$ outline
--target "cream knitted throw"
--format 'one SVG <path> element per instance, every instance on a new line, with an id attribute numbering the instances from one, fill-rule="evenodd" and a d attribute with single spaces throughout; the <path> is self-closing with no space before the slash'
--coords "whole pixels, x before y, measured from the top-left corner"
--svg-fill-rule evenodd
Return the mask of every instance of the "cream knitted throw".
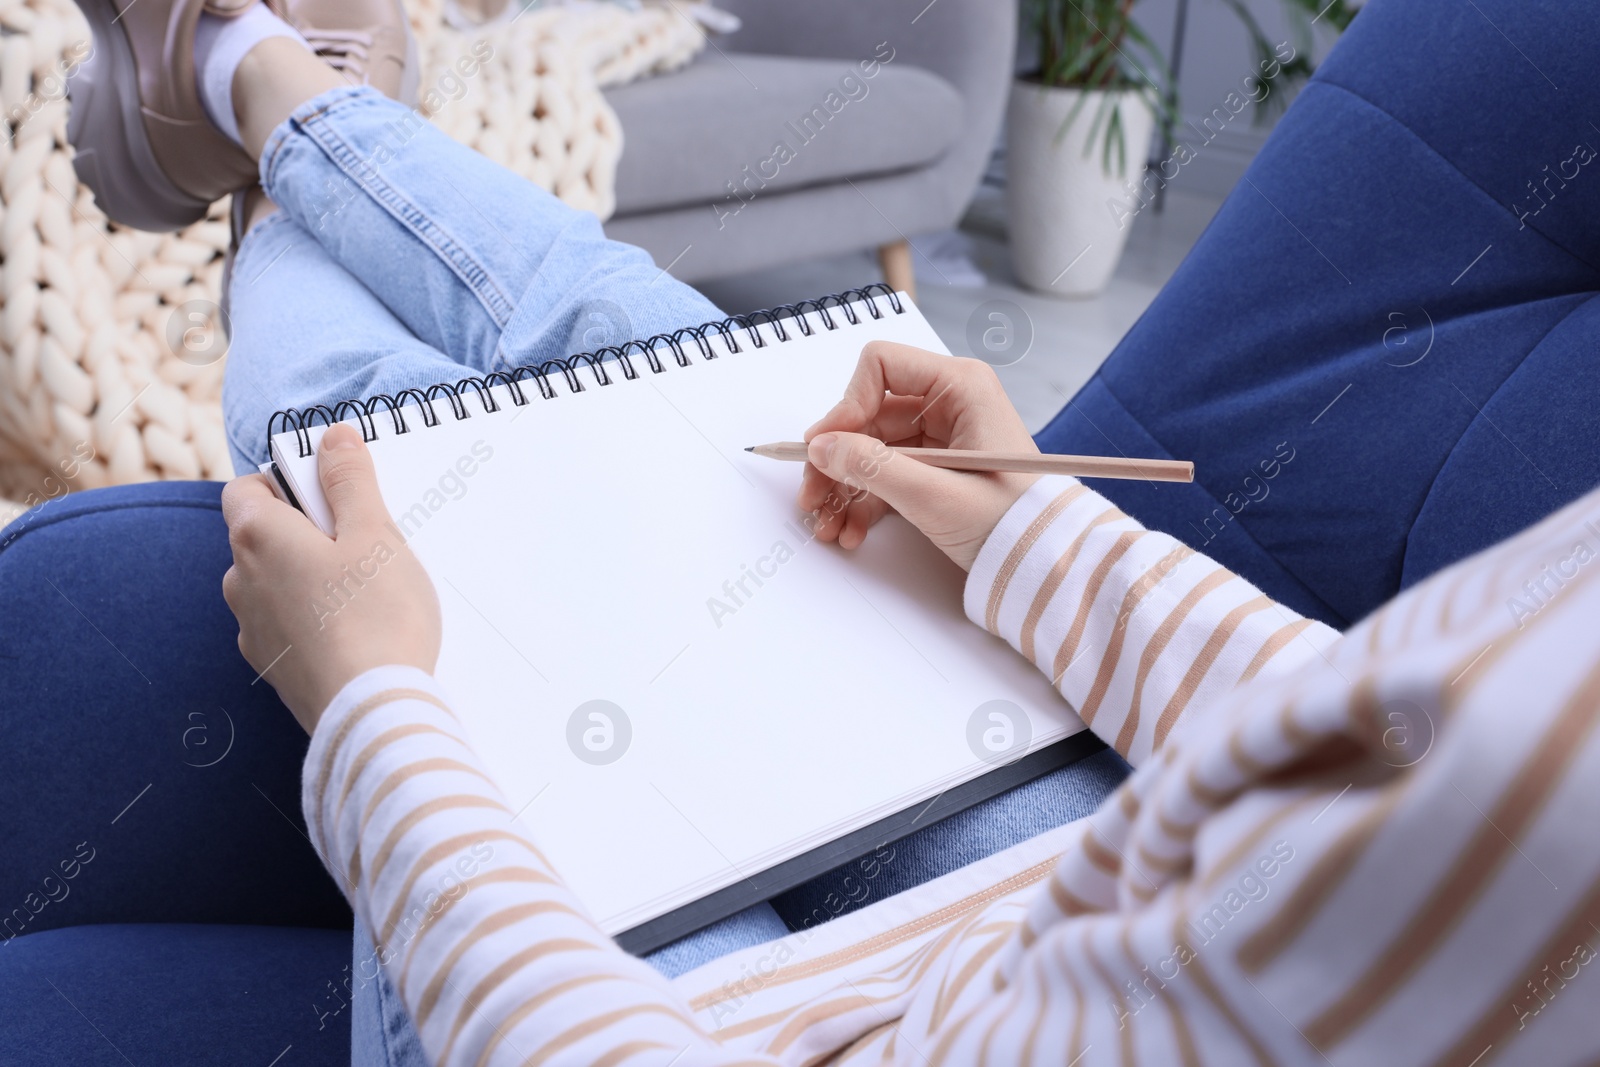
<path id="1" fill-rule="evenodd" d="M 149 235 L 112 226 L 74 177 L 67 140 L 66 82 L 89 51 L 88 27 L 71 0 L 0 0 L 0 439 L 0 526 L 21 509 L 77 489 L 165 478 L 226 478 L 232 475 L 219 404 L 225 346 L 208 311 L 215 306 L 228 234 L 226 202 L 215 205 L 207 219 L 177 234 Z M 608 217 L 623 133 L 600 88 L 686 64 L 704 45 L 704 35 L 684 5 L 581 4 L 530 9 L 507 25 L 468 35 L 446 24 L 441 0 L 410 0 L 408 5 L 423 64 L 419 106 L 445 132 L 551 191 L 573 206 Z"/>

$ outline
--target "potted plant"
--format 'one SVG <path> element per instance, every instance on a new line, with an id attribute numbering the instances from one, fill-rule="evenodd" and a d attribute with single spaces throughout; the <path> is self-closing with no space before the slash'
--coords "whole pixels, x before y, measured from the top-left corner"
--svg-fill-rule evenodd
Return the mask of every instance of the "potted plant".
<path id="1" fill-rule="evenodd" d="M 1313 31 L 1319 23 L 1334 35 L 1343 34 L 1365 0 L 1282 0 L 1292 42 L 1274 42 L 1244 0 L 1221 0 L 1244 26 L 1260 70 L 1265 71 L 1275 66 L 1280 69 L 1276 79 L 1286 88 L 1293 88 L 1309 80 L 1315 69 L 1311 57 L 1314 45 Z M 1255 121 L 1260 124 L 1286 107 L 1287 93 L 1275 92 L 1260 98 L 1255 109 Z M 1283 60 L 1285 46 L 1294 58 Z"/>
<path id="2" fill-rule="evenodd" d="M 1011 91 L 1007 124 L 1007 205 L 1013 266 L 1018 279 L 1030 288 L 1067 295 L 1095 295 L 1106 285 L 1123 251 L 1130 228 L 1107 209 L 1107 202 L 1121 198 L 1128 175 L 1141 173 L 1157 118 L 1171 114 L 1165 64 L 1156 45 L 1130 16 L 1135 0 L 1023 0 L 1023 16 L 1039 48 L 1038 70 L 1018 78 Z"/>
<path id="3" fill-rule="evenodd" d="M 1126 202 L 1166 183 L 1145 173 L 1145 155 L 1156 121 L 1162 123 L 1164 146 L 1170 146 L 1179 101 L 1161 50 L 1131 17 L 1134 0 L 1022 0 L 1024 26 L 1038 46 L 1038 69 L 1016 80 L 1009 104 L 1007 205 L 1014 272 L 1025 285 L 1042 291 L 1081 296 L 1097 294 L 1108 281 L 1122 253 L 1132 225 Z M 1271 40 L 1244 0 L 1222 0 L 1241 22 L 1264 75 L 1286 88 L 1302 83 L 1312 74 L 1313 31 L 1319 26 L 1337 35 L 1347 28 L 1361 6 L 1360 0 L 1283 0 L 1293 44 Z M 1256 99 L 1255 121 L 1264 121 L 1288 100 L 1288 93 L 1273 92 Z"/>

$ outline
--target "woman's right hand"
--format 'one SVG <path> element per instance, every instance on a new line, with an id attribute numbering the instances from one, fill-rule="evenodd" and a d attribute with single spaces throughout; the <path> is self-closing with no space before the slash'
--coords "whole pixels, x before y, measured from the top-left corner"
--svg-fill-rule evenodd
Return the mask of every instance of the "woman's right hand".
<path id="1" fill-rule="evenodd" d="M 842 400 L 805 433 L 809 454 L 798 501 L 801 508 L 818 513 L 817 537 L 851 550 L 863 542 L 871 526 L 892 507 L 965 570 L 970 570 L 980 548 L 1004 514 L 1039 476 L 1029 474 L 961 472 L 933 467 L 895 454 L 888 446 L 977 449 L 1038 454 L 1038 450 L 990 366 L 982 361 L 944 356 L 902 344 L 874 340 L 866 346 Z M 844 508 L 829 505 L 831 496 L 850 501 Z"/>

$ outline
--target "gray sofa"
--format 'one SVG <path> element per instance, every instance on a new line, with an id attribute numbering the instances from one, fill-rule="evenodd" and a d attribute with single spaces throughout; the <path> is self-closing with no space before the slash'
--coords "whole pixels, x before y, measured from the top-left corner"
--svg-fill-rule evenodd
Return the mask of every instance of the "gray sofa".
<path id="1" fill-rule="evenodd" d="M 712 39 L 700 58 L 683 70 L 616 88 L 607 94 L 621 120 L 625 143 L 617 177 L 617 208 L 607 234 L 647 249 L 659 264 L 687 282 L 714 278 L 806 258 L 877 247 L 887 281 L 912 290 L 908 237 L 954 226 L 974 191 L 997 136 L 1015 56 L 1015 5 L 988 0 L 720 0 L 718 5 L 744 20 L 738 33 Z"/>

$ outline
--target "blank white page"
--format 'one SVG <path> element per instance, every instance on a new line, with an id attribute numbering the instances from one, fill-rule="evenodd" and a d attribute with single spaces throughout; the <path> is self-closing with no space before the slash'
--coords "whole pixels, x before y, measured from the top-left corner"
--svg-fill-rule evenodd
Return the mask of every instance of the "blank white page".
<path id="1" fill-rule="evenodd" d="M 745 446 L 798 436 L 840 398 L 866 340 L 882 338 L 947 351 L 903 294 L 903 315 L 878 298 L 883 317 L 849 325 L 837 307 L 832 331 L 813 312 L 809 339 L 787 320 L 787 343 L 762 325 L 763 349 L 738 329 L 739 353 L 717 340 L 712 361 L 688 343 L 691 366 L 681 368 L 664 349 L 660 374 L 634 355 L 635 380 L 608 362 L 609 386 L 581 367 L 578 394 L 556 373 L 552 400 L 526 381 L 524 407 L 498 386 L 494 414 L 466 389 L 464 420 L 437 399 L 438 426 L 423 428 L 419 407 L 404 408 L 412 432 L 398 435 L 380 408 L 372 449 L 385 502 L 438 587 L 445 639 L 437 673 L 479 752 L 529 832 L 604 929 L 616 934 L 888 815 L 921 804 L 991 768 L 969 743 L 969 724 L 980 705 L 1000 699 L 1026 709 L 1033 751 L 1084 728 L 1039 672 L 962 614 L 963 572 L 896 515 L 886 518 L 854 553 L 808 540 L 795 501 L 802 466 L 751 456 Z M 293 432 L 274 437 L 275 455 L 309 514 L 326 517 L 313 458 L 301 458 Z M 632 733 L 624 748 L 620 723 L 584 718 L 589 744 L 614 762 L 588 763 L 569 744 L 569 721 L 580 706 L 599 699 L 621 708 Z"/>

